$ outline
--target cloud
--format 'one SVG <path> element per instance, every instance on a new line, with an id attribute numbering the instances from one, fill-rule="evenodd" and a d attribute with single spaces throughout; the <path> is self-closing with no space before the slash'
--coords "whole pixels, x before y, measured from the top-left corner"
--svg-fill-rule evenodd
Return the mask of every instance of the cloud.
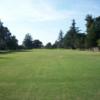
<path id="1" fill-rule="evenodd" d="M 24 21 L 24 20 L 35 21 L 46 21 L 57 20 L 61 20 L 71 16 L 73 12 L 70 12 L 65 10 L 61 10 L 59 11 L 53 7 L 53 6 L 49 4 L 50 3 L 46 1 L 48 0 L 3 0 L 0 4 L 0 18 L 4 20 L 11 21 L 21 21 L 19 20 Z"/>
<path id="2" fill-rule="evenodd" d="M 53 0 L 48 1 L 50 0 L 0 0 L 0 18 L 5 21 L 10 22 L 19 22 L 23 21 L 21 22 L 27 21 L 32 22 L 36 21 L 34 22 L 45 21 L 51 21 L 67 19 L 73 16 L 83 14 L 90 13 L 94 11 L 94 9 L 97 11 L 99 11 L 99 8 L 93 0 L 90 1 L 92 2 L 85 0 L 86 1 L 82 1 L 76 0 L 76 3 L 75 0 L 58 0 L 60 1 L 56 0 L 55 1 Z M 55 7 L 54 2 L 63 4 L 64 6 L 65 4 L 61 3 L 62 2 L 66 3 L 65 9 L 57 9 L 60 7 Z M 59 6 L 63 6 L 61 5 L 59 4 Z M 92 7 L 89 6 L 92 5 Z M 72 8 L 67 8 L 70 7 Z M 86 3 L 87 1 L 87 5 Z M 88 8 L 88 12 L 87 10 Z M 78 4 L 79 3 L 81 4 Z"/>

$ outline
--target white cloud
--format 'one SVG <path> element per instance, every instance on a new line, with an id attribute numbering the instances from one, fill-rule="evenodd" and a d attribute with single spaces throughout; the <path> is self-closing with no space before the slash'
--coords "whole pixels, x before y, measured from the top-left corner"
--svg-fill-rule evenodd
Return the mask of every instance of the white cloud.
<path id="1" fill-rule="evenodd" d="M 4 20 L 11 21 L 29 20 L 30 22 L 30 20 L 33 21 L 46 21 L 55 20 L 59 20 L 64 19 L 71 16 L 73 12 L 70 12 L 65 10 L 65 11 L 63 10 L 59 11 L 53 7 L 45 0 L 2 0 L 2 2 L 0 4 L 0 18 Z"/>

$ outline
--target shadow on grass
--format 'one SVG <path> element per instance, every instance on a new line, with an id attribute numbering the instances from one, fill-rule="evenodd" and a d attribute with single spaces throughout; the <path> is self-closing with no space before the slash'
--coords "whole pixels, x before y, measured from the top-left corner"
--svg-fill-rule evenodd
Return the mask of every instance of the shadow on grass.
<path id="1" fill-rule="evenodd" d="M 6 56 L 8 54 L 14 54 L 20 52 L 31 52 L 31 50 L 0 50 L 0 60 L 12 60 L 14 58 Z"/>
<path id="2" fill-rule="evenodd" d="M 12 59 L 9 57 L 0 57 L 0 59 L 3 59 L 1 60 L 6 59 Z"/>
<path id="3" fill-rule="evenodd" d="M 31 50 L 2 50 L 1 49 L 0 54 L 4 55 L 5 54 L 10 54 L 20 52 L 31 52 Z"/>

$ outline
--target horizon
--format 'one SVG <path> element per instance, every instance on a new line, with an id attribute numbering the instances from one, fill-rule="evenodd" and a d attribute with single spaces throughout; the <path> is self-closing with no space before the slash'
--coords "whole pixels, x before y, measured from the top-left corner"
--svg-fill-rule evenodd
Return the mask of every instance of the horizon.
<path id="1" fill-rule="evenodd" d="M 61 29 L 64 33 L 64 34 L 68 31 L 73 19 L 75 19 L 76 23 L 76 27 L 80 27 L 78 28 L 83 32 L 85 32 L 86 31 L 85 26 L 85 18 L 87 14 L 91 14 L 94 18 L 95 17 L 100 15 L 100 6 L 99 8 L 100 1 L 96 0 L 86 0 L 82 1 L 78 0 L 59 0 L 59 2 L 56 0 L 55 1 L 51 0 L 12 0 L 1 0 L 0 7 L 0 18 L 3 23 L 4 23 L 4 26 L 7 26 L 10 31 L 13 35 L 15 35 L 19 42 L 19 44 L 21 44 L 25 36 L 25 34 L 29 33 L 32 35 L 33 39 L 38 39 L 42 41 L 44 45 L 49 42 L 54 43 L 56 39 L 57 40 L 59 32 Z"/>

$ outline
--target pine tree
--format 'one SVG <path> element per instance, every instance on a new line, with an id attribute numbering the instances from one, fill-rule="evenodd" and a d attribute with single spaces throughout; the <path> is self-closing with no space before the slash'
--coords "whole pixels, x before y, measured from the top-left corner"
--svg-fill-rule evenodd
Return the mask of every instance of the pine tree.
<path id="1" fill-rule="evenodd" d="M 63 48 L 64 47 L 63 44 L 63 34 L 64 34 L 62 30 L 60 30 L 59 34 L 57 47 L 59 48 Z"/>
<path id="2" fill-rule="evenodd" d="M 95 41 L 96 37 L 95 30 L 94 31 L 95 25 L 94 20 L 91 15 L 87 15 L 86 19 L 87 23 L 86 25 L 87 29 L 87 40 L 86 38 L 87 42 L 87 47 L 90 48 L 97 46 L 96 45 L 96 39 Z"/>
<path id="3" fill-rule="evenodd" d="M 76 24 L 74 19 L 72 22 L 72 24 L 69 31 L 67 32 L 64 38 L 64 46 L 65 48 L 69 48 L 76 49 L 77 45 L 77 35 L 79 31 L 77 27 L 75 26 Z"/>
<path id="4" fill-rule="evenodd" d="M 100 39 L 100 17 L 92 18 L 91 14 L 90 16 L 89 14 L 86 18 L 87 24 L 86 23 L 87 31 L 87 47 L 90 48 L 97 47 L 98 45 L 97 41 Z"/>

